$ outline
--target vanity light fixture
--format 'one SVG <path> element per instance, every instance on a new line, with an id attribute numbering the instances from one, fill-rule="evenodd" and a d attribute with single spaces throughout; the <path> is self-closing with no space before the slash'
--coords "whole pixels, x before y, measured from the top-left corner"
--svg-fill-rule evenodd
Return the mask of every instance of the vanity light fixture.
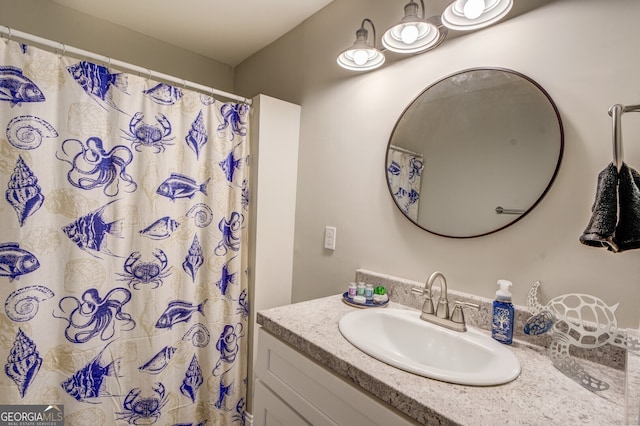
<path id="1" fill-rule="evenodd" d="M 365 71 L 377 68 L 383 64 L 385 60 L 384 54 L 375 47 L 376 33 L 374 24 L 370 19 L 366 18 L 362 21 L 361 27 L 356 32 L 356 40 L 352 46 L 346 49 L 338 56 L 337 61 L 340 66 L 349 70 L 360 71 Z M 373 44 L 369 43 L 368 38 L 368 32 L 364 27 L 365 22 L 369 22 L 373 30 Z"/>
<path id="2" fill-rule="evenodd" d="M 437 24 L 433 18 L 428 20 L 424 18 L 425 13 L 424 2 L 420 0 L 421 8 L 421 13 L 419 13 L 419 5 L 412 0 L 404 6 L 404 17 L 396 24 L 388 29 L 384 34 L 382 38 L 382 45 L 391 51 L 401 53 L 419 53 L 435 47 L 444 39 L 439 30 Z"/>
<path id="3" fill-rule="evenodd" d="M 420 5 L 414 0 L 410 0 L 404 7 L 404 17 L 384 33 L 381 39 L 384 49 L 380 50 L 376 48 L 376 35 L 374 23 L 368 18 L 363 20 L 361 26 L 356 32 L 356 40 L 352 46 L 340 53 L 337 59 L 338 64 L 345 69 L 357 71 L 368 71 L 380 67 L 385 61 L 384 50 L 404 54 L 422 53 L 435 48 L 443 42 L 449 30 L 467 31 L 480 29 L 495 23 L 505 17 L 513 7 L 513 0 L 456 0 L 449 4 L 442 14 L 425 19 L 425 12 L 424 0 L 420 0 Z M 368 42 L 368 32 L 364 27 L 365 22 L 369 22 L 373 30 L 373 43 Z"/>
<path id="4" fill-rule="evenodd" d="M 447 7 L 441 17 L 443 25 L 450 29 L 463 31 L 479 29 L 490 25 L 502 19 L 511 9 L 513 5 L 513 0 L 456 0 Z"/>

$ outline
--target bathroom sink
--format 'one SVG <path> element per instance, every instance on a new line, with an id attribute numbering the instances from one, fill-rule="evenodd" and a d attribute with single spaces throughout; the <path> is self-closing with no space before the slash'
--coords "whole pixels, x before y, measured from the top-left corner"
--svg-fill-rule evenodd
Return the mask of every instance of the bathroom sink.
<path id="1" fill-rule="evenodd" d="M 456 384 L 483 386 L 497 385 L 507 383 L 517 378 L 521 370 L 519 361 L 508 348 L 478 330 L 470 328 L 465 332 L 453 331 L 420 319 L 420 312 L 400 309 L 376 308 L 351 312 L 343 316 L 339 322 L 339 329 L 343 336 L 356 347 L 374 358 L 400 369 L 422 376 Z"/>

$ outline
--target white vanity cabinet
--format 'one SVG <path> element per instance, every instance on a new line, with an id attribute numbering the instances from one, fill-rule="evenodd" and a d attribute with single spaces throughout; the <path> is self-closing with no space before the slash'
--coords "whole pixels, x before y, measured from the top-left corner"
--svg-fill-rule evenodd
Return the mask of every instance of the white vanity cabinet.
<path id="1" fill-rule="evenodd" d="M 325 425 L 361 426 L 370 425 L 416 425 L 409 418 L 391 408 L 295 350 L 261 328 L 259 334 L 253 409 L 254 425 L 259 426 L 281 425 L 285 426 L 308 425 L 320 426 Z"/>

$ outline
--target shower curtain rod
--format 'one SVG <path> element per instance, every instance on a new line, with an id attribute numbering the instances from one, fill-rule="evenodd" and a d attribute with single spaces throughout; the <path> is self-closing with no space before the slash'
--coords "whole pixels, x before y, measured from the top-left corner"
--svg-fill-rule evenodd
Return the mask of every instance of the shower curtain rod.
<path id="1" fill-rule="evenodd" d="M 136 73 L 140 76 L 147 76 L 151 79 L 163 81 L 170 83 L 176 86 L 191 89 L 209 95 L 217 95 L 249 105 L 253 104 L 251 99 L 210 87 L 175 77 L 162 73 L 121 61 L 70 46 L 27 33 L 10 29 L 12 28 L 0 25 L 0 33 L 6 36 L 7 40 L 15 40 L 33 43 L 46 47 L 55 51 L 59 51 L 63 54 L 68 53 L 79 56 L 106 64 L 110 67 L 114 67 L 124 71 Z"/>
<path id="2" fill-rule="evenodd" d="M 390 148 L 395 150 L 401 152 L 417 156 L 422 157 L 423 155 L 395 145 L 390 145 Z"/>

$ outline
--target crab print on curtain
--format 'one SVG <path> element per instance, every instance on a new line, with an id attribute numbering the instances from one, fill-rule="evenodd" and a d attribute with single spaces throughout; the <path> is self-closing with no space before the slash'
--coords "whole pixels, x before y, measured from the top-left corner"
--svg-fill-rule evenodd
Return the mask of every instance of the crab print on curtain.
<path id="1" fill-rule="evenodd" d="M 67 425 L 103 424 L 220 425 L 244 424 L 247 378 L 248 299 L 246 275 L 249 153 L 248 132 L 249 106 L 224 101 L 97 64 L 0 39 L 0 162 L 0 187 L 5 195 L 0 205 L 0 299 L 5 305 L 0 311 L 0 388 L 3 404 L 64 404 Z"/>

